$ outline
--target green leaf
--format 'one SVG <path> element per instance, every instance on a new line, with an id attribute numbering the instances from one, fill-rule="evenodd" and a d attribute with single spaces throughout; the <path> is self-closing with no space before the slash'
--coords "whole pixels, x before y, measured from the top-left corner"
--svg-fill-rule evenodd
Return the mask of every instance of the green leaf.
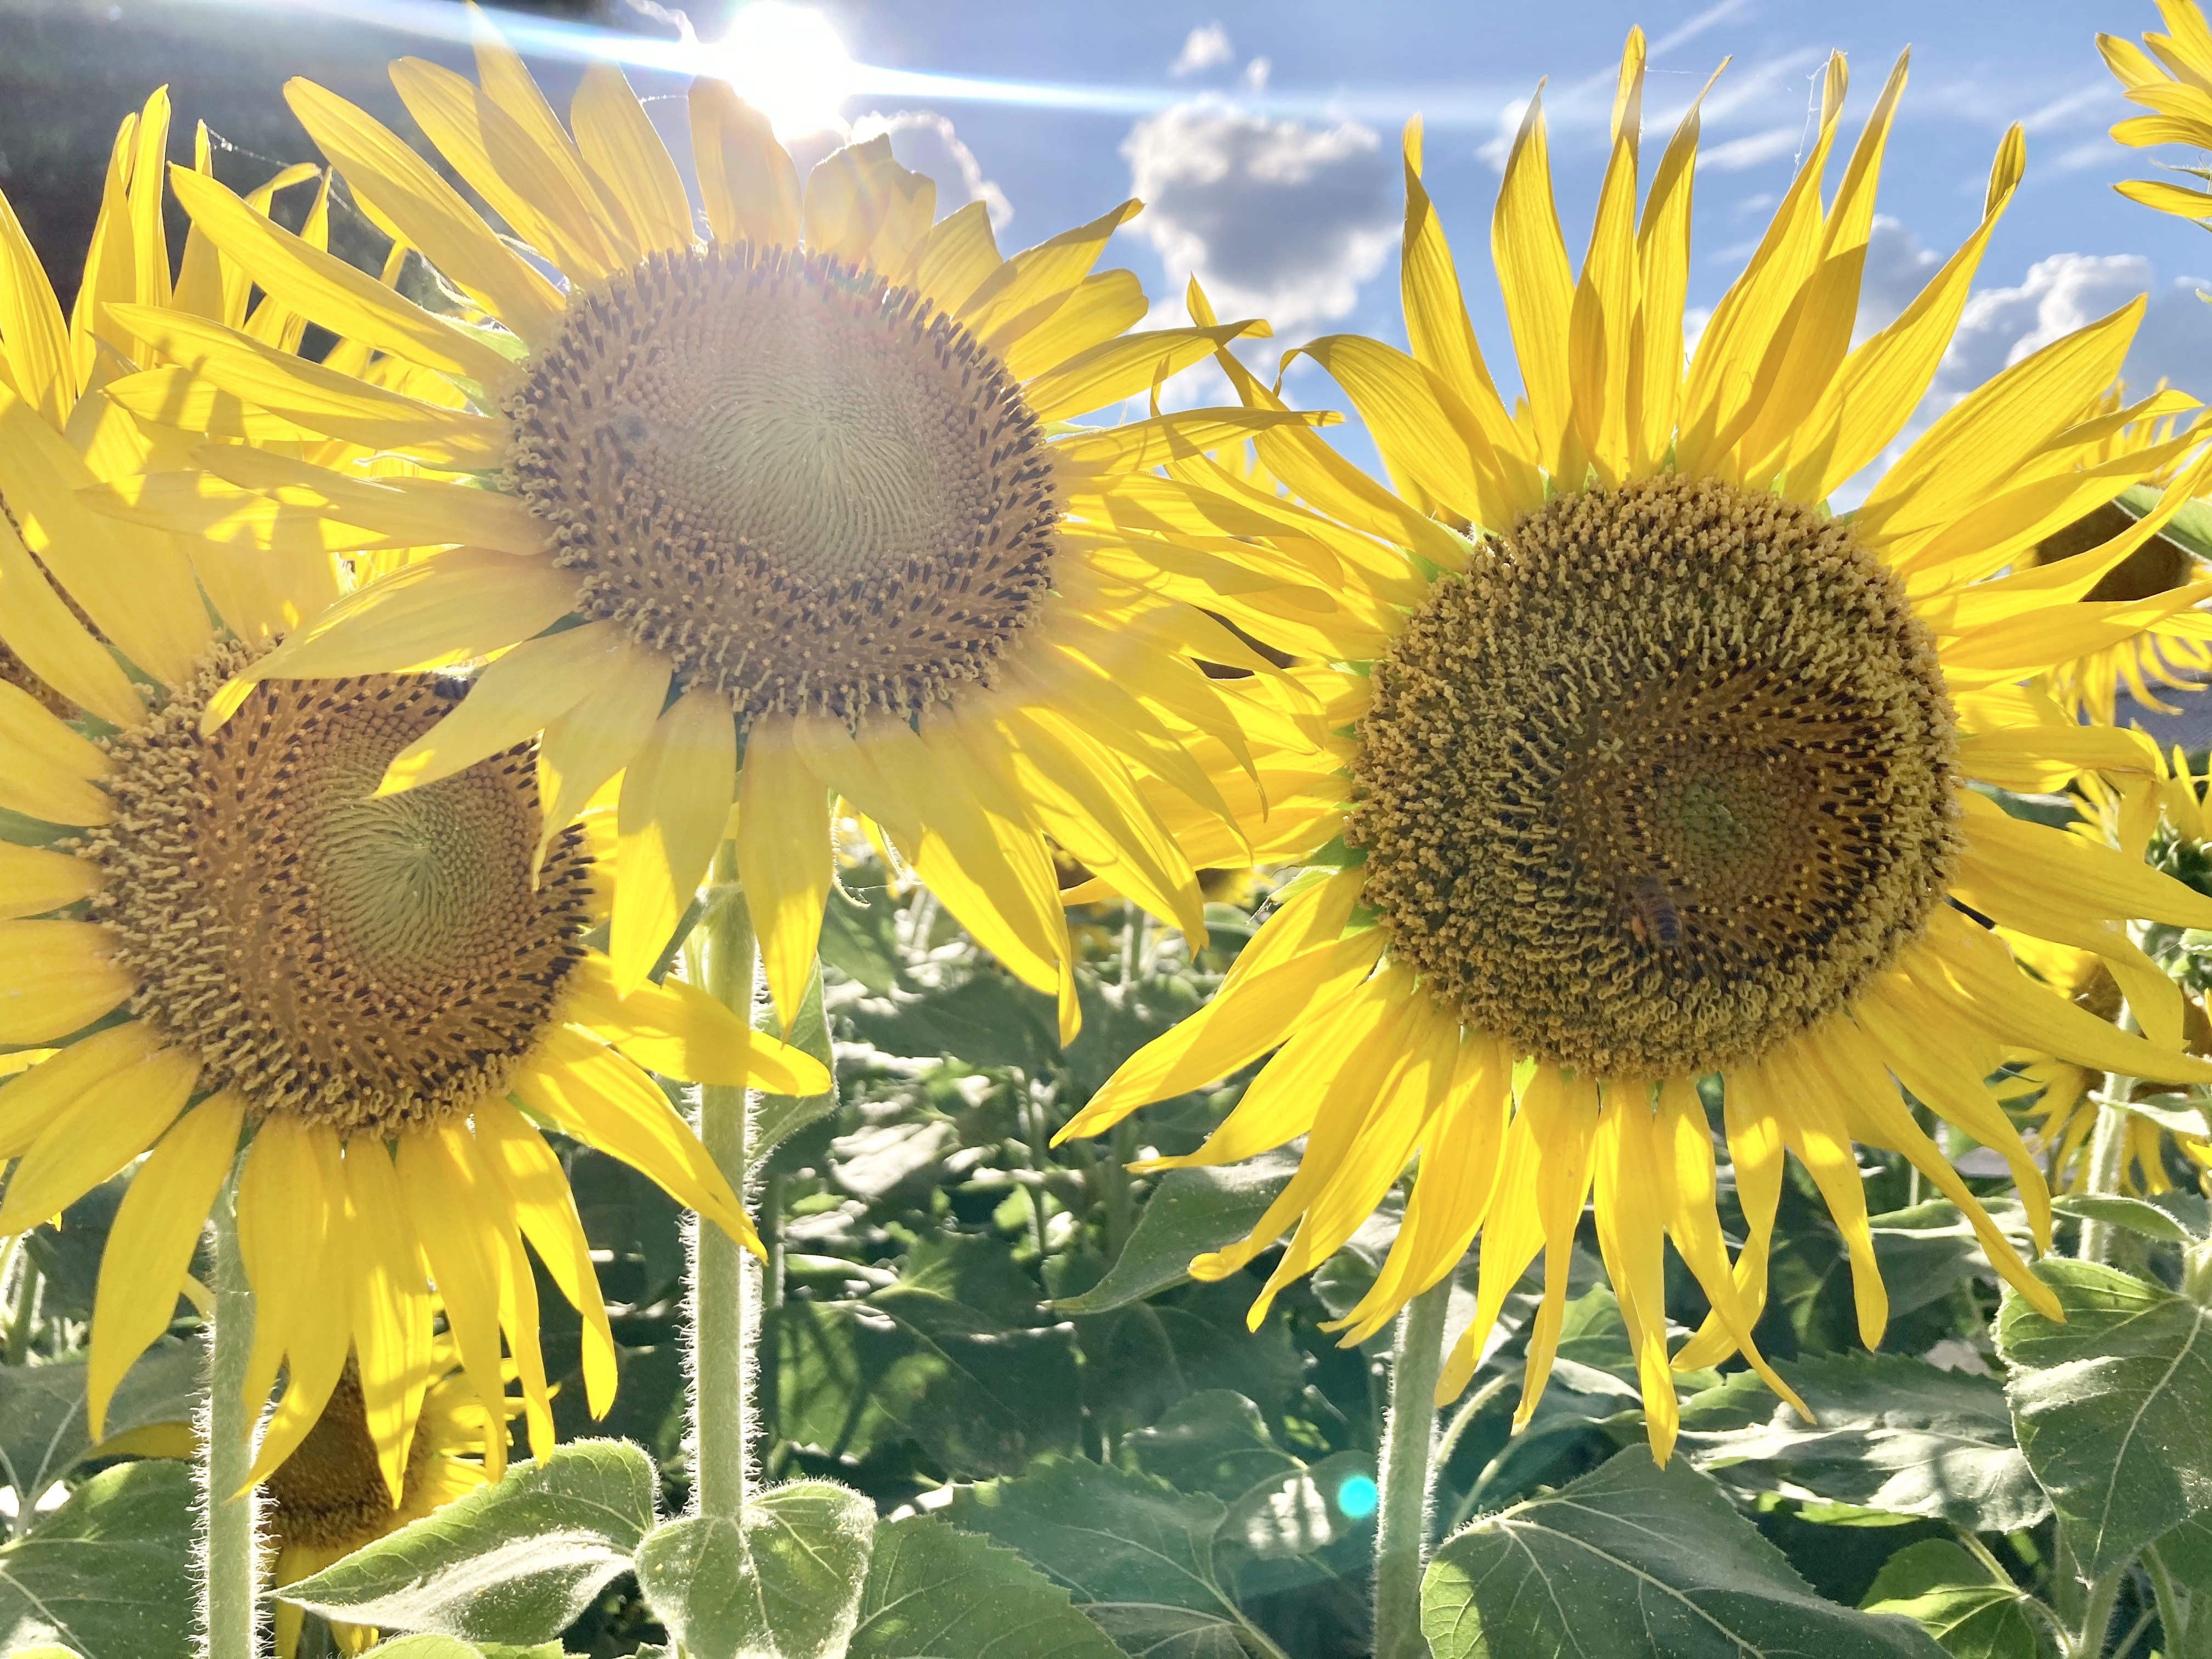
<path id="1" fill-rule="evenodd" d="M 2119 1194 L 2066 1194 L 2053 1198 L 2053 1210 L 2082 1219 L 2100 1221 L 2160 1242 L 2184 1243 L 2195 1242 L 2197 1237 L 2172 1212 L 2143 1200 Z"/>
<path id="2" fill-rule="evenodd" d="M 2170 1608 L 2181 1629 L 2166 1628 L 2161 1645 L 2166 1659 L 2212 1659 L 2212 1514 L 2192 1518 L 2160 1537 L 2150 1548 L 2167 1572 L 2177 1605 Z"/>
<path id="3" fill-rule="evenodd" d="M 818 951 L 823 963 L 876 996 L 887 997 L 900 981 L 900 951 L 894 927 L 900 907 L 885 887 L 842 888 L 833 892 L 825 908 Z"/>
<path id="4" fill-rule="evenodd" d="M 0 1367 L 0 1474 L 17 1493 L 19 1527 L 29 1524 L 37 1498 L 92 1449 L 85 1413 L 86 1365 L 82 1357 L 41 1364 Z M 196 1342 L 164 1339 L 143 1355 L 124 1378 L 109 1408 L 105 1431 L 109 1437 L 155 1424 L 190 1422 L 202 1368 L 201 1350 Z"/>
<path id="5" fill-rule="evenodd" d="M 693 1515 L 664 1524 L 648 1534 L 637 1552 L 635 1570 L 641 1592 L 678 1647 L 693 1659 L 838 1659 L 856 1625 L 877 1522 L 874 1504 L 863 1496 L 834 1482 L 800 1480 L 748 1495 L 741 1522 L 719 1516 Z"/>
<path id="6" fill-rule="evenodd" d="M 1036 1291 L 997 1240 L 957 1235 L 923 1240 L 896 1283 L 850 1303 L 787 1301 L 775 1316 L 781 1431 L 786 1438 L 837 1455 L 863 1457 L 878 1445 L 911 1438 L 943 1468 L 960 1476 L 1012 1473 L 1045 1451 L 1073 1451 L 1079 1443 L 1079 1394 L 1073 1330 L 1064 1324 L 1039 1328 Z"/>
<path id="7" fill-rule="evenodd" d="M 953 1058 L 971 1067 L 1012 1066 L 1042 1072 L 1051 1068 L 1060 1052 L 1050 1000 L 1024 987 L 994 965 L 981 965 L 967 978 L 917 994 L 896 989 L 887 998 L 866 1000 L 840 1010 L 855 1037 L 891 1054 Z"/>
<path id="8" fill-rule="evenodd" d="M 1436 1659 L 1537 1659 L 1537 1656 L 1601 1656 L 1603 1659 L 1758 1659 L 1817 1655 L 1822 1659 L 1940 1659 L 1941 1649 L 1909 1621 L 1875 1617 L 1821 1600 L 1708 1480 L 1678 1460 L 1662 1471 L 1636 1446 L 1559 1492 L 1478 1521 L 1441 1547 L 1423 1583 L 1423 1626 Z"/>
<path id="9" fill-rule="evenodd" d="M 1296 1472 L 1302 1462 L 1274 1441 L 1258 1407 L 1244 1395 L 1230 1390 L 1210 1389 L 1188 1395 L 1170 1407 L 1152 1426 L 1124 1436 L 1118 1447 L 1119 1458 L 1186 1492 L 1207 1493 L 1230 1503 L 1256 1486 Z"/>
<path id="10" fill-rule="evenodd" d="M 2198 499 L 2185 502 L 2167 521 L 2160 534 L 2201 559 L 2212 560 L 2212 506 Z M 2155 507 L 2160 492 L 2154 487 L 2136 484 L 2123 494 L 2118 501 L 2134 518 L 2140 519 Z"/>
<path id="11" fill-rule="evenodd" d="M 1255 1401 L 1264 1413 L 1278 1413 L 1306 1385 L 1305 1358 L 1290 1338 L 1287 1317 L 1279 1310 L 1255 1331 L 1244 1327 L 1254 1287 L 1242 1278 L 1185 1286 L 1158 1299 L 1083 1318 L 1076 1323 L 1084 1358 L 1082 1400 L 1093 1415 L 1121 1431 L 1156 1421 L 1182 1397 L 1208 1389 L 1231 1389 Z"/>
<path id="12" fill-rule="evenodd" d="M 1765 1492 L 1942 1520 L 1972 1530 L 2006 1532 L 2037 1525 L 2051 1507 L 2014 1443 L 2004 1387 L 1995 1378 L 1945 1370 L 1906 1357 L 1858 1353 L 1778 1362 L 1776 1368 L 1811 1407 L 1818 1421 L 1809 1425 L 1747 1371 L 1684 1402 L 1682 1448 L 1694 1465 L 1739 1492 Z"/>
<path id="13" fill-rule="evenodd" d="M 946 1514 L 955 1523 L 1020 1551 L 1071 1595 L 1124 1651 L 1140 1654 L 1229 1656 L 1241 1651 L 1236 1633 L 1245 1621 L 1214 1574 L 1213 1541 L 1226 1510 L 1215 1498 L 1182 1494 L 1146 1477 L 1083 1461 L 1049 1462 L 1025 1477 L 960 1489 Z"/>
<path id="14" fill-rule="evenodd" d="M 562 1445 L 544 1460 L 515 1463 L 502 1481 L 481 1488 L 277 1593 L 281 1598 L 333 1620 L 390 1630 L 433 1632 L 477 1642 L 528 1646 L 553 1640 L 588 1607 L 604 1587 L 630 1567 L 631 1557 L 653 1522 L 659 1478 L 647 1455 L 629 1443 L 600 1441 Z"/>
<path id="15" fill-rule="evenodd" d="M 1058 1311 L 1081 1316 L 1116 1310 L 1185 1281 L 1192 1257 L 1223 1246 L 1247 1234 L 1295 1173 L 1297 1155 L 1277 1152 L 1229 1166 L 1173 1170 L 1163 1178 L 1151 1195 L 1121 1252 L 1103 1279 L 1083 1294 L 1055 1303 Z"/>
<path id="16" fill-rule="evenodd" d="M 1119 1659 L 1119 1651 L 1072 1602 L 1068 1593 L 1012 1552 L 933 1517 L 918 1516 L 879 1527 L 861 1607 L 860 1620 L 847 1650 L 848 1659 Z"/>
<path id="17" fill-rule="evenodd" d="M 821 961 L 816 961 L 790 1032 L 779 1031 L 772 1007 L 763 1007 L 756 1021 L 760 1028 L 821 1060 L 832 1074 L 832 1087 L 823 1094 L 804 1097 L 763 1094 L 757 1098 L 749 1148 L 751 1163 L 757 1166 L 782 1141 L 807 1125 L 836 1111 L 837 1102 L 834 1056 L 823 1006 L 823 987 Z M 845 907 L 833 901 L 829 908 L 832 913 Z"/>
<path id="18" fill-rule="evenodd" d="M 1311 1555 L 1372 1528 L 1377 1487 L 1374 1457 L 1364 1452 L 1348 1451 L 1334 1454 L 1311 1467 L 1302 1466 L 1253 1486 L 1231 1504 L 1219 1531 L 1220 1540 L 1261 1559 L 1285 1559 Z M 1367 1501 L 1353 1504 L 1357 1513 L 1347 1512 L 1342 1501 L 1347 1492 L 1364 1493 Z"/>
<path id="19" fill-rule="evenodd" d="M 1889 1559 L 1861 1602 L 1863 1611 L 1905 1616 L 1917 1621 L 1954 1659 L 2039 1659 L 2039 1631 L 2024 1593 L 2011 1583 L 2000 1583 L 1960 1545 L 1939 1538 L 1912 1545 Z"/>
<path id="20" fill-rule="evenodd" d="M 153 1460 L 121 1464 L 88 1479 L 25 1536 L 0 1549 L 0 1653 L 61 1644 L 81 1659 L 139 1659 L 185 1653 L 190 1645 L 194 1601 L 190 1565 L 191 1474 L 180 1462 Z"/>
<path id="21" fill-rule="evenodd" d="M 1999 1350 L 2014 1371 L 2008 1387 L 2018 1443 L 2067 1528 L 2083 1573 L 2094 1578 L 2128 1561 L 2141 1549 L 2212 1501 L 2212 1445 L 2203 1429 L 2212 1419 L 2212 1316 L 2192 1302 L 2099 1264 L 2045 1258 L 2035 1271 L 2057 1293 L 2067 1322 L 2053 1323 L 2008 1293 L 1996 1327 Z"/>

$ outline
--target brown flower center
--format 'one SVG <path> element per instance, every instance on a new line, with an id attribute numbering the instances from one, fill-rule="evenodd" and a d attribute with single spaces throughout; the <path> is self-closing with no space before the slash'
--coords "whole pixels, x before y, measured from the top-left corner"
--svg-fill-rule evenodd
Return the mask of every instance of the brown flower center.
<path id="1" fill-rule="evenodd" d="M 557 559 L 580 574 L 580 611 L 621 622 L 641 641 L 671 658 L 685 681 L 724 691 L 739 713 L 911 711 L 988 673 L 1048 588 L 1058 508 L 1045 441 L 1012 377 L 966 329 L 913 292 L 828 257 L 738 245 L 653 258 L 570 301 L 562 336 L 538 356 L 512 404 L 514 487 L 552 529 Z"/>
<path id="2" fill-rule="evenodd" d="M 379 799 L 374 793 L 390 759 L 451 708 L 459 684 L 422 674 L 261 684 L 212 738 L 198 729 L 205 702 L 252 653 L 223 646 L 197 678 L 143 727 L 112 739 L 115 820 L 86 836 L 82 851 L 110 872 L 93 913 L 118 936 L 118 956 L 142 976 L 135 1012 L 204 1055 L 205 1086 L 236 1086 L 258 1113 L 288 1111 L 349 1133 L 393 1133 L 495 1095 L 555 1016 L 562 981 L 580 956 L 588 868 L 573 830 L 554 846 L 535 890 L 527 873 L 540 814 L 532 754 L 520 747 L 428 786 Z"/>
<path id="3" fill-rule="evenodd" d="M 398 1516 L 382 1476 L 376 1446 L 369 1430 L 356 1367 L 349 1359 L 320 1416 L 291 1455 L 268 1476 L 264 1489 L 272 1506 L 272 1528 L 285 1543 L 350 1552 L 392 1530 Z M 418 1424 L 409 1449 L 402 1491 L 412 1492 L 435 1451 Z"/>
<path id="4" fill-rule="evenodd" d="M 1376 701 L 1364 725 L 1349 840 L 1367 849 L 1364 899 L 1389 929 L 1393 950 L 1461 1017 L 1546 1060 L 1607 1074 L 1696 1073 L 1756 1055 L 1844 1004 L 1916 937 L 1944 894 L 1960 847 L 1953 799 L 1954 722 L 1932 643 L 1895 580 L 1836 523 L 1767 494 L 1671 477 L 1558 498 L 1479 548 L 1464 579 L 1443 580 L 1375 671 Z"/>

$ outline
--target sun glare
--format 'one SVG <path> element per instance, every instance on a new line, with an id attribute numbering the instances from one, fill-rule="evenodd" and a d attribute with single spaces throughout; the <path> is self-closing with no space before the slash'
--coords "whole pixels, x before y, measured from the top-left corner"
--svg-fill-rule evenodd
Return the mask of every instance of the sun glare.
<path id="1" fill-rule="evenodd" d="M 787 139 L 825 130 L 843 131 L 842 105 L 854 89 L 854 65 L 834 26 L 819 10 L 777 0 L 756 0 L 736 11 L 728 30 L 714 48 L 719 68 L 741 96 L 767 115 L 779 137 Z"/>

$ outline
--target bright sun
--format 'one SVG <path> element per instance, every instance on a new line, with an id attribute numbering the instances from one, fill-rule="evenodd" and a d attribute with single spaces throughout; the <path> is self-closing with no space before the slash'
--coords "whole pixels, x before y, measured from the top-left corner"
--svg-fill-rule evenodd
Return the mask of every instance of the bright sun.
<path id="1" fill-rule="evenodd" d="M 820 11 L 781 0 L 756 0 L 737 9 L 727 33 L 713 49 L 720 70 L 743 98 L 766 114 L 779 137 L 788 138 L 824 130 L 843 131 L 842 106 L 854 90 L 854 66 L 834 27 Z"/>

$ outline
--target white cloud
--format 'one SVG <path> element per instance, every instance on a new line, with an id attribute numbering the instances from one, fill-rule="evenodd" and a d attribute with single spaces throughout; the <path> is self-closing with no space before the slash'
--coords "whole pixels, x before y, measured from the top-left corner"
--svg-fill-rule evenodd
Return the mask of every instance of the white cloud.
<path id="1" fill-rule="evenodd" d="M 1253 58 L 1246 66 L 1242 77 L 1243 82 L 1247 88 L 1255 92 L 1263 91 L 1267 86 L 1272 71 L 1272 60 L 1264 56 Z"/>
<path id="2" fill-rule="evenodd" d="M 2077 328 L 2104 316 L 2140 295 L 2149 295 L 2148 306 L 2122 371 L 2132 386 L 2143 390 L 2163 376 L 2181 390 L 2201 398 L 2212 394 L 2212 337 L 2206 307 L 2196 296 L 2203 279 L 2185 276 L 2161 284 L 2149 259 L 2136 254 L 2100 256 L 2069 252 L 2054 255 L 2033 264 L 2018 286 L 1978 290 L 1969 298 L 1958 331 L 1931 388 L 1927 415 L 1940 411 L 2006 367 Z"/>
<path id="3" fill-rule="evenodd" d="M 1121 148 L 1132 170 L 1132 191 L 1148 204 L 1136 226 L 1156 246 L 1178 289 L 1184 274 L 1195 274 L 1223 315 L 1262 314 L 1284 332 L 1352 312 L 1360 284 L 1376 272 L 1401 233 L 1397 169 L 1372 129 L 1349 121 L 1330 128 L 1258 118 L 1212 97 L 1176 106 L 1137 124 Z"/>
<path id="4" fill-rule="evenodd" d="M 1170 66 L 1170 74 L 1179 76 L 1192 74 L 1231 61 L 1235 53 L 1228 33 L 1218 22 L 1194 28 L 1184 41 L 1181 54 Z"/>
<path id="5" fill-rule="evenodd" d="M 2100 256 L 2068 252 L 2038 260 L 2017 285 L 1980 289 L 1971 294 L 1951 343 L 1921 404 L 1885 453 L 1834 495 L 1838 507 L 1852 507 L 1904 450 L 1942 414 L 2001 371 L 2062 337 L 2147 294 L 2149 301 L 2121 372 L 2133 395 L 2145 394 L 2161 378 L 2191 396 L 2212 399 L 2212 320 L 2197 292 L 2207 280 L 2185 275 L 2161 283 L 2150 260 L 2138 255 Z M 1903 227 L 1876 220 L 1859 321 L 1863 334 L 1880 306 L 1901 306 L 1932 271 L 1939 256 L 1923 250 Z M 1887 246 L 1882 280 L 1891 285 L 1887 295 L 1877 295 L 1875 247 Z"/>
<path id="6" fill-rule="evenodd" d="M 1896 319 L 1919 293 L 1942 263 L 1942 255 L 1923 246 L 1911 231 L 1899 221 L 1887 215 L 1876 215 L 1870 228 L 1854 332 L 1855 343 L 1879 331 Z"/>
<path id="7" fill-rule="evenodd" d="M 994 230 L 1002 228 L 1013 217 L 1013 208 L 997 183 L 985 177 L 975 154 L 957 135 L 952 122 L 935 112 L 902 111 L 888 115 L 872 112 L 854 121 L 851 141 L 858 143 L 888 133 L 895 158 L 903 166 L 928 176 L 938 185 L 939 216 L 975 200 L 984 202 Z"/>
<path id="8" fill-rule="evenodd" d="M 1784 155 L 1795 154 L 1804 134 L 1801 125 L 1775 127 L 1700 149 L 1697 163 L 1698 171 L 1727 172 L 1743 171 Z"/>

